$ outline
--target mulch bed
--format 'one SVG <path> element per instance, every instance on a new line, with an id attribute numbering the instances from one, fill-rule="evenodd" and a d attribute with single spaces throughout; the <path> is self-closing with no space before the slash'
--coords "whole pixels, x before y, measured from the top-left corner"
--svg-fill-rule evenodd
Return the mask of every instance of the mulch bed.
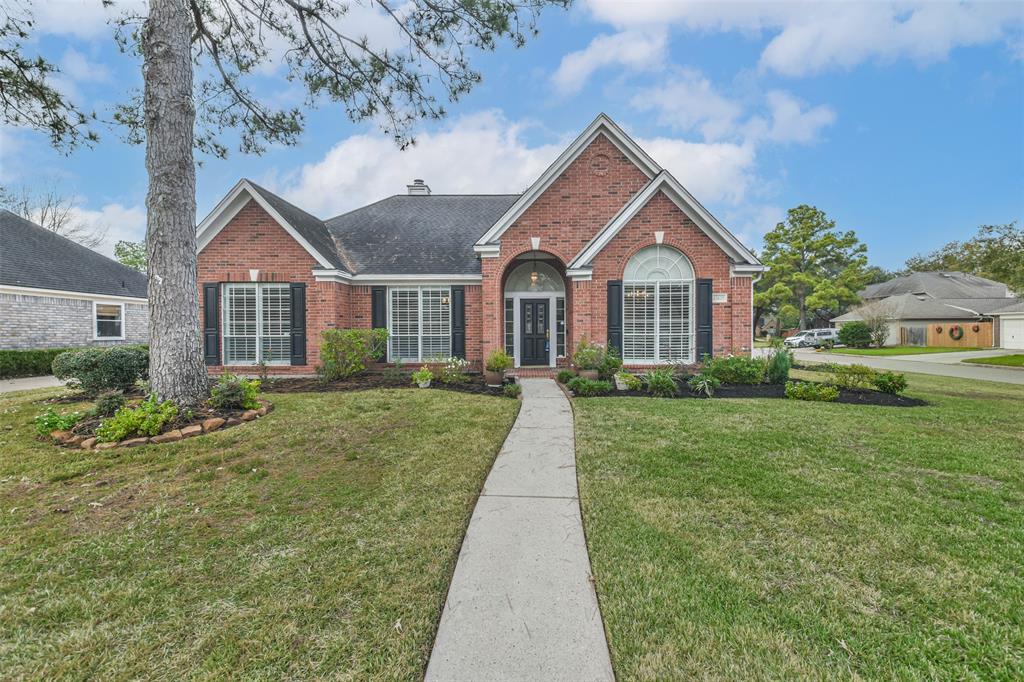
<path id="1" fill-rule="evenodd" d="M 316 378 L 272 378 L 260 387 L 264 393 L 329 392 L 340 392 L 387 388 L 392 389 L 410 389 L 419 387 L 412 383 L 409 376 L 394 376 L 376 373 L 369 373 L 347 379 L 325 383 Z M 503 395 L 502 388 L 489 387 L 485 383 L 482 375 L 469 375 L 469 381 L 462 383 L 445 384 L 437 380 L 432 381 L 430 388 L 425 390 L 444 390 L 465 393 L 499 396 Z"/>
<path id="2" fill-rule="evenodd" d="M 849 404 L 901 407 L 913 407 L 927 405 L 926 401 L 910 397 L 885 393 L 868 389 L 840 389 L 839 396 L 835 402 Z M 761 384 L 759 385 L 724 385 L 716 389 L 712 399 L 765 398 L 786 399 L 784 385 Z M 636 397 L 651 398 L 651 394 L 641 391 L 614 391 L 602 397 Z M 709 399 L 703 394 L 695 395 L 686 386 L 682 386 L 674 398 Z"/>

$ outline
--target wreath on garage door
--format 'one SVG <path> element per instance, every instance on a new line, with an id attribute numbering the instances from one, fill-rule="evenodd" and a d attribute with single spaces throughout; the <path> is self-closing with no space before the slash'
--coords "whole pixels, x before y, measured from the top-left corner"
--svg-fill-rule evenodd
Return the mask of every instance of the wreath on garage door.
<path id="1" fill-rule="evenodd" d="M 963 337 L 964 333 L 963 328 L 959 325 L 952 325 L 949 329 L 949 333 L 950 337 L 954 340 L 959 340 Z"/>

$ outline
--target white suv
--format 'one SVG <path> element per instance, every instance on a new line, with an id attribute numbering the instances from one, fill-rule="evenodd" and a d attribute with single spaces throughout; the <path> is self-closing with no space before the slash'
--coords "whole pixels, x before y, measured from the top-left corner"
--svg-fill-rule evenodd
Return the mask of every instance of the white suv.
<path id="1" fill-rule="evenodd" d="M 824 328 L 820 329 L 813 329 L 801 331 L 785 339 L 784 344 L 788 347 L 819 347 L 827 342 L 837 343 L 838 337 L 838 330 L 830 328 Z"/>

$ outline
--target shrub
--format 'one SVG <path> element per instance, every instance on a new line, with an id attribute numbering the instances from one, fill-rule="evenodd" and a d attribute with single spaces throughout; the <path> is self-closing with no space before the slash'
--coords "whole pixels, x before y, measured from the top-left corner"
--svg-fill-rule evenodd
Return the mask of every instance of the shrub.
<path id="1" fill-rule="evenodd" d="M 413 372 L 411 376 L 412 381 L 414 384 L 418 384 L 432 381 L 434 375 L 432 371 L 428 366 L 424 365 L 419 369 Z"/>
<path id="2" fill-rule="evenodd" d="M 768 363 L 765 359 L 740 356 L 724 356 L 724 357 L 705 358 L 703 373 L 713 376 L 723 383 L 730 384 L 761 384 L 765 379 Z"/>
<path id="3" fill-rule="evenodd" d="M 55 349 L 17 350 L 0 350 L 0 379 L 48 375 L 52 373 L 52 365 L 55 358 L 59 355 L 73 349 L 61 348 Z"/>
<path id="4" fill-rule="evenodd" d="M 123 391 L 105 391 L 98 396 L 94 407 L 90 412 L 91 416 L 104 417 L 112 416 L 125 405 L 125 400 Z"/>
<path id="5" fill-rule="evenodd" d="M 96 395 L 107 390 L 127 390 L 133 387 L 137 381 L 148 378 L 149 354 L 147 346 L 124 345 L 103 348 L 89 348 L 64 352 L 54 359 L 52 368 L 55 376 L 62 380 L 69 380 L 70 387 L 79 389 L 89 395 Z"/>
<path id="6" fill-rule="evenodd" d="M 702 393 L 709 398 L 713 396 L 715 390 L 720 387 L 721 383 L 715 376 L 705 373 L 701 373 L 690 377 L 687 382 L 691 392 L 698 394 Z"/>
<path id="7" fill-rule="evenodd" d="M 494 351 L 486 358 L 485 369 L 492 372 L 502 372 L 510 369 L 513 365 L 513 359 L 503 350 L 499 349 Z"/>
<path id="8" fill-rule="evenodd" d="M 644 380 L 647 386 L 647 392 L 656 397 L 672 397 L 677 394 L 678 390 L 673 370 L 667 369 L 661 369 L 649 370 L 645 375 Z"/>
<path id="9" fill-rule="evenodd" d="M 170 400 L 158 402 L 155 393 L 135 407 L 126 406 L 122 408 L 112 417 L 102 422 L 96 431 L 97 440 L 101 442 L 113 442 L 136 436 L 155 436 L 161 433 L 165 425 L 173 421 L 178 415 L 178 407 Z"/>
<path id="10" fill-rule="evenodd" d="M 585 370 L 596 370 L 600 368 L 605 357 L 605 352 L 603 347 L 599 345 L 589 343 L 586 338 L 582 338 L 573 355 L 573 363 L 578 369 Z"/>
<path id="11" fill-rule="evenodd" d="M 318 372 L 324 380 L 330 381 L 349 378 L 365 371 L 368 363 L 383 358 L 386 353 L 386 346 L 388 335 L 387 329 L 376 328 L 374 329 L 328 329 L 323 332 L 320 350 L 321 364 L 318 368 Z"/>
<path id="12" fill-rule="evenodd" d="M 78 412 L 74 412 L 62 415 L 57 413 L 53 407 L 49 407 L 45 412 L 35 417 L 34 422 L 37 433 L 42 436 L 48 436 L 51 432 L 59 430 L 69 430 L 82 419 L 83 415 Z"/>
<path id="13" fill-rule="evenodd" d="M 907 380 L 903 374 L 891 372 L 879 373 L 874 377 L 873 382 L 874 386 L 879 390 L 886 393 L 897 395 L 905 391 L 907 387 Z"/>
<path id="14" fill-rule="evenodd" d="M 785 384 L 788 380 L 790 370 L 792 366 L 792 357 L 789 351 L 777 347 L 767 361 L 765 373 L 765 381 L 770 384 L 776 384 L 780 385 Z"/>
<path id="15" fill-rule="evenodd" d="M 611 347 L 606 352 L 598 368 L 599 378 L 603 380 L 611 380 L 614 376 L 622 367 L 622 361 L 621 356 L 617 348 Z"/>
<path id="16" fill-rule="evenodd" d="M 629 372 L 622 370 L 616 372 L 613 378 L 617 381 L 625 384 L 628 390 L 641 390 L 643 386 L 642 380 L 638 377 Z"/>
<path id="17" fill-rule="evenodd" d="M 504 385 L 503 390 L 503 395 L 510 398 L 515 398 L 519 396 L 522 390 L 522 388 L 519 384 L 515 383 L 509 383 Z"/>
<path id="18" fill-rule="evenodd" d="M 568 369 L 561 369 L 557 374 L 557 381 L 562 384 L 568 384 L 572 379 L 576 377 L 576 373 L 572 370 Z"/>
<path id="19" fill-rule="evenodd" d="M 216 409 L 255 409 L 259 407 L 259 391 L 261 384 L 260 380 L 242 378 L 225 371 L 219 379 L 217 384 L 211 389 L 210 406 Z"/>
<path id="20" fill-rule="evenodd" d="M 870 346 L 872 342 L 872 335 L 870 327 L 864 322 L 860 321 L 854 321 L 843 324 L 838 333 L 838 342 L 846 346 L 856 348 L 866 348 Z"/>
<path id="21" fill-rule="evenodd" d="M 611 392 L 612 386 L 610 382 L 602 380 L 591 380 L 578 376 L 571 380 L 567 385 L 570 390 L 577 396 L 586 397 L 605 395 Z"/>
<path id="22" fill-rule="evenodd" d="M 848 365 L 831 364 L 829 369 L 831 376 L 828 382 L 840 388 L 850 389 L 859 388 L 868 388 L 872 386 L 877 373 L 873 368 L 858 364 Z"/>
<path id="23" fill-rule="evenodd" d="M 441 371 L 441 381 L 446 384 L 450 384 L 465 383 L 470 381 L 466 371 L 469 366 L 469 361 L 461 358 L 453 357 L 449 357 L 446 361 Z"/>
<path id="24" fill-rule="evenodd" d="M 839 389 L 834 386 L 813 382 L 787 382 L 785 386 L 785 393 L 787 398 L 799 400 L 831 402 L 837 400 L 839 393 Z"/>

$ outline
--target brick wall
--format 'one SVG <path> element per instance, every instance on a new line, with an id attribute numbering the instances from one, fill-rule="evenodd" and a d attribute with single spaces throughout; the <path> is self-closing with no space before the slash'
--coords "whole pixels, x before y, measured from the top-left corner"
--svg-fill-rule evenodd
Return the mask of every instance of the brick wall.
<path id="1" fill-rule="evenodd" d="M 33 349 L 116 345 L 126 343 L 148 343 L 148 306 L 144 304 L 124 303 L 124 324 L 125 340 L 94 340 L 94 317 L 92 300 L 16 293 L 0 293 L 0 349 Z"/>

